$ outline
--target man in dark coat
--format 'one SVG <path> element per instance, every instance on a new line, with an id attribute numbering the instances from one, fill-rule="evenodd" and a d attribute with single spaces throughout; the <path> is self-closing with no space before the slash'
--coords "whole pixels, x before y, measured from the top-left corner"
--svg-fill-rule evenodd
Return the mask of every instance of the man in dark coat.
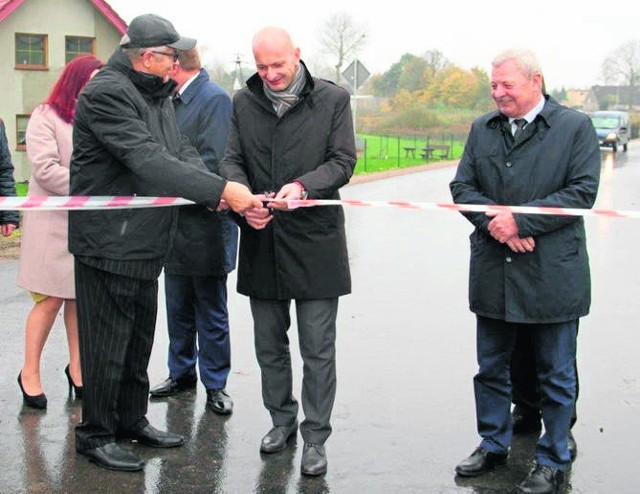
<path id="1" fill-rule="evenodd" d="M 272 418 L 274 427 L 263 437 L 260 449 L 265 453 L 280 452 L 297 432 L 298 404 L 292 393 L 292 370 L 287 331 L 290 325 L 290 303 L 295 300 L 301 353 L 304 363 L 302 402 L 305 418 L 300 427 L 304 443 L 301 472 L 306 475 L 322 475 L 328 470 L 324 445 L 331 432 L 330 418 L 336 391 L 335 344 L 338 297 L 349 293 L 351 288 L 343 210 L 339 207 L 323 207 L 288 210 L 285 202 L 267 202 L 265 209 L 246 211 L 241 227 L 238 291 L 250 297 L 254 326 L 256 354 L 261 368 L 263 401 Z M 232 123 L 226 150 L 219 168 L 227 178 L 246 184 L 252 191 L 277 200 L 296 200 L 302 198 L 339 199 L 338 189 L 349 182 L 356 162 L 355 145 L 349 94 L 335 84 L 311 77 L 288 33 L 280 28 L 267 28 L 254 35 L 253 49 L 257 72 L 234 98 Z"/>
<path id="2" fill-rule="evenodd" d="M 15 196 L 16 192 L 14 174 L 14 169 L 6 135 L 4 123 L 0 118 L 0 196 Z M 0 232 L 3 236 L 7 237 L 11 235 L 14 229 L 18 228 L 19 222 L 19 211 L 0 211 Z"/>
<path id="3" fill-rule="evenodd" d="M 114 470 L 133 471 L 143 469 L 144 462 L 132 452 L 116 444 L 116 438 L 131 439 L 147 446 L 163 448 L 178 446 L 185 442 L 182 436 L 154 429 L 146 418 L 149 388 L 147 369 L 153 341 L 157 308 L 157 280 L 165 261 L 175 228 L 176 208 L 127 209 L 71 211 L 69 215 L 69 249 L 74 255 L 81 362 L 84 387 L 82 422 L 76 427 L 76 451 L 100 466 Z M 236 212 L 263 205 L 244 185 L 228 182 L 208 170 L 195 150 L 179 132 L 170 97 L 176 83 L 169 80 L 168 73 L 177 58 L 177 49 L 191 49 L 196 41 L 180 37 L 169 20 L 147 13 L 133 19 L 117 50 L 81 94 L 75 114 L 70 180 L 71 195 L 93 196 L 181 196 L 216 210 L 222 198 Z"/>
<path id="4" fill-rule="evenodd" d="M 511 439 L 509 368 L 517 332 L 528 332 L 534 345 L 545 433 L 537 443 L 535 467 L 519 486 L 520 492 L 552 492 L 562 481 L 564 472 L 569 466 L 568 436 L 576 391 L 575 355 L 578 320 L 590 311 L 590 276 L 583 217 L 574 216 L 513 214 L 505 210 L 483 213 L 464 213 L 472 224 L 469 290 L 470 308 L 477 316 L 477 353 L 479 371 L 474 380 L 478 432 L 482 438 L 480 446 L 455 469 L 460 476 L 478 476 L 506 460 Z M 494 59 L 491 79 L 492 95 L 499 110 L 483 115 L 473 123 L 462 159 L 450 187 L 455 202 L 463 204 L 496 204 L 534 207 L 591 208 L 596 198 L 600 171 L 600 155 L 595 130 L 586 115 L 560 105 L 542 93 L 542 73 L 535 57 L 530 51 L 508 51 Z"/>
<path id="5" fill-rule="evenodd" d="M 235 268 L 238 233 L 238 225 L 225 213 L 213 213 L 203 205 L 182 206 L 179 211 L 177 229 L 171 252 L 164 269 L 164 274 L 169 344 L 168 358 L 169 378 L 149 391 L 152 398 L 166 397 L 197 386 L 196 363 L 207 394 L 207 408 L 218 414 L 232 414 L 233 402 L 225 389 L 231 363 L 229 325 L 227 306 L 227 274 Z M 198 50 L 194 48 L 187 51 L 179 51 L 179 58 L 169 75 L 178 84 L 173 100 L 179 128 L 195 147 L 210 171 L 218 174 L 218 164 L 224 150 L 231 117 L 231 99 L 223 89 L 209 78 L 209 74 L 201 66 Z"/>

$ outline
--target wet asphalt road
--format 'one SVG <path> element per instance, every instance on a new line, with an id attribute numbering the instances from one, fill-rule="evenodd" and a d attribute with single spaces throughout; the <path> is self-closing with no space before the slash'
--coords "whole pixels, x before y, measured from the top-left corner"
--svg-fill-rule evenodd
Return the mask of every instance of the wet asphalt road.
<path id="1" fill-rule="evenodd" d="M 230 278 L 233 366 L 227 388 L 235 401 L 235 414 L 225 419 L 206 411 L 204 388 L 150 404 L 148 416 L 153 425 L 187 435 L 186 446 L 172 450 L 155 450 L 133 444 L 129 446 L 148 462 L 143 473 L 120 473 L 100 469 L 75 455 L 73 428 L 80 419 L 81 403 L 68 400 L 64 370 L 67 360 L 63 326 L 59 320 L 44 351 L 42 370 L 49 406 L 45 412 L 23 408 L 16 380 L 22 362 L 24 322 L 32 301 L 15 283 L 18 261 L 0 262 L 0 310 L 2 315 L 0 357 L 0 493 L 90 492 L 151 493 L 510 493 L 530 469 L 536 437 L 516 437 L 507 467 L 477 479 L 455 480 L 452 468 L 477 446 L 472 381 L 475 370 L 474 318 L 467 308 L 468 235 L 472 228 L 459 214 L 443 210 L 429 211 L 355 207 L 346 209 L 354 293 L 341 299 L 338 328 L 338 391 L 333 417 L 334 432 L 327 443 L 329 470 L 325 478 L 309 479 L 299 475 L 302 442 L 280 454 L 264 457 L 257 452 L 261 436 L 271 427 L 269 418 L 260 401 L 260 377 L 253 351 L 248 299 L 235 294 L 235 277 Z M 640 410 L 638 304 L 640 219 L 587 218 L 593 282 L 592 313 L 581 321 L 578 356 L 581 385 L 577 422 L 574 431 L 580 451 L 571 471 L 569 491 L 577 493 L 635 493 L 638 489 L 633 475 L 640 436 Z M 344 198 L 450 202 L 448 185 L 455 168 L 446 168 L 345 187 Z M 640 209 L 640 144 L 635 141 L 626 155 L 604 152 L 598 208 Z M 152 385 L 166 378 L 166 326 L 162 299 L 149 374 Z M 290 331 L 295 362 L 296 394 L 299 398 L 301 367 L 294 325 Z"/>

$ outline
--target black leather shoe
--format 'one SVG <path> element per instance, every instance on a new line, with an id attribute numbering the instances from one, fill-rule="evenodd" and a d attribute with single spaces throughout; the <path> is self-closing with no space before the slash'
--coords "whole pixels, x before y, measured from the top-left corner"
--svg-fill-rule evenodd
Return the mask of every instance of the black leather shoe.
<path id="1" fill-rule="evenodd" d="M 317 476 L 325 474 L 327 471 L 327 464 L 326 453 L 324 445 L 309 443 L 305 443 L 302 456 L 301 469 L 301 474 L 309 476 Z"/>
<path id="2" fill-rule="evenodd" d="M 140 458 L 133 453 L 122 448 L 114 443 L 109 443 L 99 447 L 86 450 L 80 450 L 76 452 L 81 455 L 86 457 L 92 462 L 104 468 L 122 471 L 138 471 L 143 469 L 145 463 Z"/>
<path id="3" fill-rule="evenodd" d="M 534 494 L 540 494 L 555 493 L 564 480 L 564 472 L 560 470 L 550 467 L 537 464 L 524 480 L 518 486 L 518 491 L 523 493 Z"/>
<path id="4" fill-rule="evenodd" d="M 288 441 L 296 434 L 299 422 L 295 421 L 291 426 L 275 426 L 263 437 L 261 442 L 260 451 L 266 453 L 274 453 L 284 450 Z"/>
<path id="5" fill-rule="evenodd" d="M 525 411 L 516 405 L 512 413 L 512 430 L 513 434 L 524 434 L 536 432 L 541 432 L 541 417 L 539 411 Z"/>
<path id="6" fill-rule="evenodd" d="M 568 438 L 568 448 L 571 460 L 572 461 L 574 461 L 577 455 L 577 444 L 573 435 L 571 431 L 569 431 Z"/>
<path id="7" fill-rule="evenodd" d="M 504 454 L 491 453 L 480 447 L 478 447 L 471 455 L 456 466 L 455 470 L 457 474 L 463 477 L 473 477 L 481 475 L 495 468 L 495 466 L 501 465 L 505 463 L 508 455 Z"/>
<path id="8" fill-rule="evenodd" d="M 206 406 L 215 413 L 222 415 L 228 415 L 232 413 L 234 404 L 232 399 L 227 393 L 225 389 L 207 389 L 207 397 Z"/>
<path id="9" fill-rule="evenodd" d="M 142 427 L 137 427 L 133 429 L 125 431 L 119 431 L 116 435 L 117 438 L 134 440 L 143 445 L 158 448 L 170 448 L 180 446 L 184 444 L 184 437 L 181 435 L 158 430 L 149 424 Z"/>
<path id="10" fill-rule="evenodd" d="M 47 399 L 46 394 L 42 393 L 38 395 L 28 395 L 25 391 L 23 387 L 21 376 L 21 371 L 16 379 L 18 383 L 23 396 L 23 403 L 28 406 L 38 409 L 47 409 Z"/>
<path id="11" fill-rule="evenodd" d="M 170 377 L 150 390 L 150 396 L 154 398 L 167 397 L 172 396 L 183 391 L 196 388 L 197 382 L 197 377 L 193 376 L 188 376 L 182 378 L 174 379 Z"/>

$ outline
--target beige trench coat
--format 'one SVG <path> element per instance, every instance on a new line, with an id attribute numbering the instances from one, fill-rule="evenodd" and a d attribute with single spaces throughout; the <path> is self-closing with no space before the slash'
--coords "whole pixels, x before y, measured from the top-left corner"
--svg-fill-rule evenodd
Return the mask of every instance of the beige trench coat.
<path id="1" fill-rule="evenodd" d="M 23 218 L 20 263 L 18 277 L 18 285 L 33 292 L 65 299 L 75 299 L 73 257 L 68 250 L 68 211 L 26 211 Z M 31 168 L 32 174 L 29 184 L 28 196 L 66 196 L 69 192 L 69 167 L 72 150 L 72 124 L 66 123 L 47 105 L 41 105 L 33 111 L 26 132 L 27 153 Z"/>

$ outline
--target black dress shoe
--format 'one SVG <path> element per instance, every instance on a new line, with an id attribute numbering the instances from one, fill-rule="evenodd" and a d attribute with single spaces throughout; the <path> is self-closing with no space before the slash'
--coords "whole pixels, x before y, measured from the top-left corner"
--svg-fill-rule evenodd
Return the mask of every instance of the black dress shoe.
<path id="1" fill-rule="evenodd" d="M 183 377 L 176 379 L 170 377 L 150 390 L 150 396 L 154 398 L 167 397 L 172 396 L 183 391 L 196 388 L 197 382 L 197 377 L 191 375 L 189 376 Z"/>
<path id="2" fill-rule="evenodd" d="M 290 426 L 275 426 L 263 437 L 261 442 L 260 451 L 266 453 L 275 453 L 283 450 L 286 446 L 289 439 L 295 436 L 298 426 L 298 422 L 296 421 Z"/>
<path id="3" fill-rule="evenodd" d="M 309 476 L 317 476 L 325 474 L 327 471 L 327 464 L 326 453 L 324 445 L 309 443 L 305 443 L 302 456 L 301 469 L 301 474 Z"/>
<path id="4" fill-rule="evenodd" d="M 28 395 L 23 388 L 21 376 L 21 371 L 16 379 L 18 383 L 23 396 L 23 403 L 28 406 L 38 409 L 47 409 L 47 399 L 46 394 L 42 393 L 38 395 Z"/>
<path id="5" fill-rule="evenodd" d="M 457 474 L 463 477 L 473 477 L 481 475 L 495 468 L 495 466 L 505 464 L 508 454 L 502 454 L 492 453 L 480 447 L 478 447 L 471 455 L 456 466 L 455 470 Z"/>
<path id="6" fill-rule="evenodd" d="M 122 471 L 138 471 L 143 469 L 145 463 L 140 458 L 133 453 L 122 448 L 114 443 L 109 443 L 99 447 L 86 450 L 77 450 L 78 454 L 86 457 L 92 462 L 104 468 Z"/>
<path id="7" fill-rule="evenodd" d="M 518 491 L 523 493 L 532 494 L 542 494 L 555 493 L 564 480 L 564 472 L 560 470 L 550 467 L 537 464 L 524 480 L 518 486 Z"/>
<path id="8" fill-rule="evenodd" d="M 541 416 L 539 411 L 525 411 L 516 405 L 512 413 L 512 430 L 513 434 L 524 434 L 536 432 L 541 432 Z"/>
<path id="9" fill-rule="evenodd" d="M 161 431 L 148 424 L 142 427 L 137 427 L 133 429 L 124 431 L 118 431 L 116 435 L 117 438 L 134 440 L 143 445 L 158 448 L 170 448 L 180 446 L 184 444 L 184 436 L 169 432 Z"/>
<path id="10" fill-rule="evenodd" d="M 572 461 L 574 461 L 577 455 L 577 444 L 573 435 L 571 431 L 569 431 L 568 438 L 568 448 L 571 460 Z"/>
<path id="11" fill-rule="evenodd" d="M 224 389 L 207 389 L 207 397 L 206 406 L 215 413 L 222 415 L 228 415 L 232 413 L 234 404 L 233 401 Z"/>

